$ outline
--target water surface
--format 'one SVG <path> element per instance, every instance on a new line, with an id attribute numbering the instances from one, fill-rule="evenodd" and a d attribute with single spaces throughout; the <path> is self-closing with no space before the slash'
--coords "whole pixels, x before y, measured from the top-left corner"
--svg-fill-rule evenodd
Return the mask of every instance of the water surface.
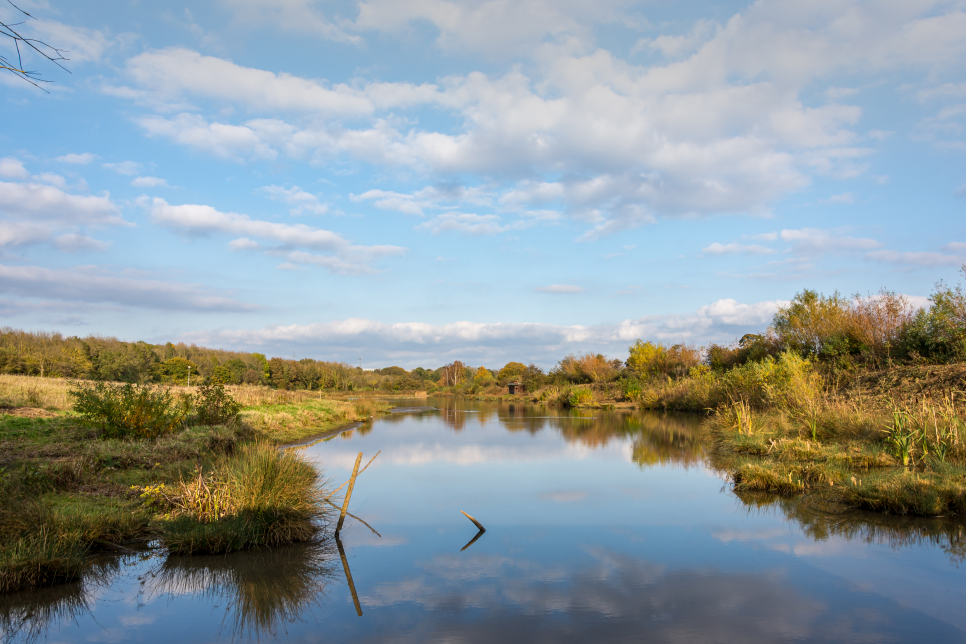
<path id="1" fill-rule="evenodd" d="M 117 642 L 198 642 L 248 640 L 317 642 L 790 642 L 966 642 L 966 583 L 960 565 L 966 550 L 962 522 L 889 517 L 767 497 L 737 498 L 702 445 L 699 417 L 638 412 L 568 411 L 542 407 L 429 399 L 424 407 L 407 410 L 303 448 L 336 485 L 347 479 L 358 453 L 380 456 L 358 480 L 340 542 L 212 557 L 164 557 L 161 553 L 102 561 L 83 582 L 0 599 L 0 616 L 7 641 Z M 478 531 L 459 511 L 464 510 L 481 521 L 487 530 L 466 548 Z"/>

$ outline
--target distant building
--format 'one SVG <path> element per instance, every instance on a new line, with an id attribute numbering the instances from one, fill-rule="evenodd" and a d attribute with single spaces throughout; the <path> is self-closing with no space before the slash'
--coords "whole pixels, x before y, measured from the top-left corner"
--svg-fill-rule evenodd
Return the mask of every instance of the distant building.
<path id="1" fill-rule="evenodd" d="M 523 387 L 522 383 L 516 382 L 508 383 L 508 393 L 512 395 L 519 393 L 523 393 Z"/>

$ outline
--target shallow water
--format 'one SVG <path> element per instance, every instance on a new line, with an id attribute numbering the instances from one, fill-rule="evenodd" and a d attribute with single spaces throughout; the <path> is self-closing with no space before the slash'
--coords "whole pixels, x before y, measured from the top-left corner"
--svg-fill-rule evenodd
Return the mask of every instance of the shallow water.
<path id="1" fill-rule="evenodd" d="M 429 399 L 425 404 L 303 448 L 337 485 L 347 479 L 358 453 L 380 456 L 357 481 L 349 509 L 359 520 L 348 517 L 340 542 L 214 557 L 165 558 L 159 555 L 104 559 L 84 582 L 0 599 L 0 621 L 7 641 L 110 642 L 196 642 L 246 640 L 369 642 L 734 642 L 838 641 L 845 642 L 966 642 L 963 523 L 844 512 L 781 499 L 735 497 L 701 443 L 698 417 L 635 412 L 571 412 L 540 407 Z M 459 510 L 480 519 L 487 531 L 462 551 L 478 532 Z"/>

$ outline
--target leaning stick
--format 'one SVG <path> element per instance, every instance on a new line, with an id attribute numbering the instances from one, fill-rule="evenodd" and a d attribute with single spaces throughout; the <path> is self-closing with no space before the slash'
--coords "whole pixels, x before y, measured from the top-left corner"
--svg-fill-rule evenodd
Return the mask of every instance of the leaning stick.
<path id="1" fill-rule="evenodd" d="M 379 450 L 376 455 L 372 457 L 365 467 L 361 468 L 363 469 L 359 471 L 360 476 L 363 473 L 381 452 L 381 450 Z"/>
<path id="2" fill-rule="evenodd" d="M 356 516 L 351 513 L 347 512 L 346 515 L 358 521 L 364 525 L 380 538 L 381 538 L 381 534 L 379 533 L 366 522 L 360 518 Z M 338 509 L 338 506 L 330 501 L 325 501 L 334 507 Z"/>
<path id="3" fill-rule="evenodd" d="M 360 451 L 355 462 L 352 474 L 349 481 L 349 485 L 345 496 L 340 516 L 335 533 L 338 536 L 343 525 L 348 508 L 356 477 L 357 477 L 363 453 Z"/>
<path id="4" fill-rule="evenodd" d="M 461 511 L 462 515 L 463 514 L 477 526 L 480 531 L 485 531 L 485 529 L 483 525 L 476 519 L 464 511 Z"/>

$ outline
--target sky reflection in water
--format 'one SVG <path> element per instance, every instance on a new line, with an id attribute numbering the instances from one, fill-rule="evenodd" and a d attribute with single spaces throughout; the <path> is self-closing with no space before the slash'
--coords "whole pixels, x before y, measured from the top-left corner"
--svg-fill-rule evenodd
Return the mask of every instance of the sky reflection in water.
<path id="1" fill-rule="evenodd" d="M 735 498 L 707 458 L 695 417 L 637 413 L 571 412 L 542 408 L 430 399 L 439 409 L 413 410 L 304 448 L 337 485 L 347 478 L 358 452 L 382 454 L 358 480 L 350 509 L 380 534 L 349 518 L 341 538 L 362 614 L 358 616 L 335 543 L 222 557 L 115 560 L 82 584 L 8 597 L 0 602 L 0 618 L 7 640 L 185 642 L 246 640 L 458 642 L 667 641 L 707 642 L 866 641 L 966 641 L 963 525 L 937 520 L 900 519 L 865 513 L 834 513 L 781 498 Z M 478 517 L 488 530 L 464 552 L 459 551 L 478 531 L 459 511 Z"/>

